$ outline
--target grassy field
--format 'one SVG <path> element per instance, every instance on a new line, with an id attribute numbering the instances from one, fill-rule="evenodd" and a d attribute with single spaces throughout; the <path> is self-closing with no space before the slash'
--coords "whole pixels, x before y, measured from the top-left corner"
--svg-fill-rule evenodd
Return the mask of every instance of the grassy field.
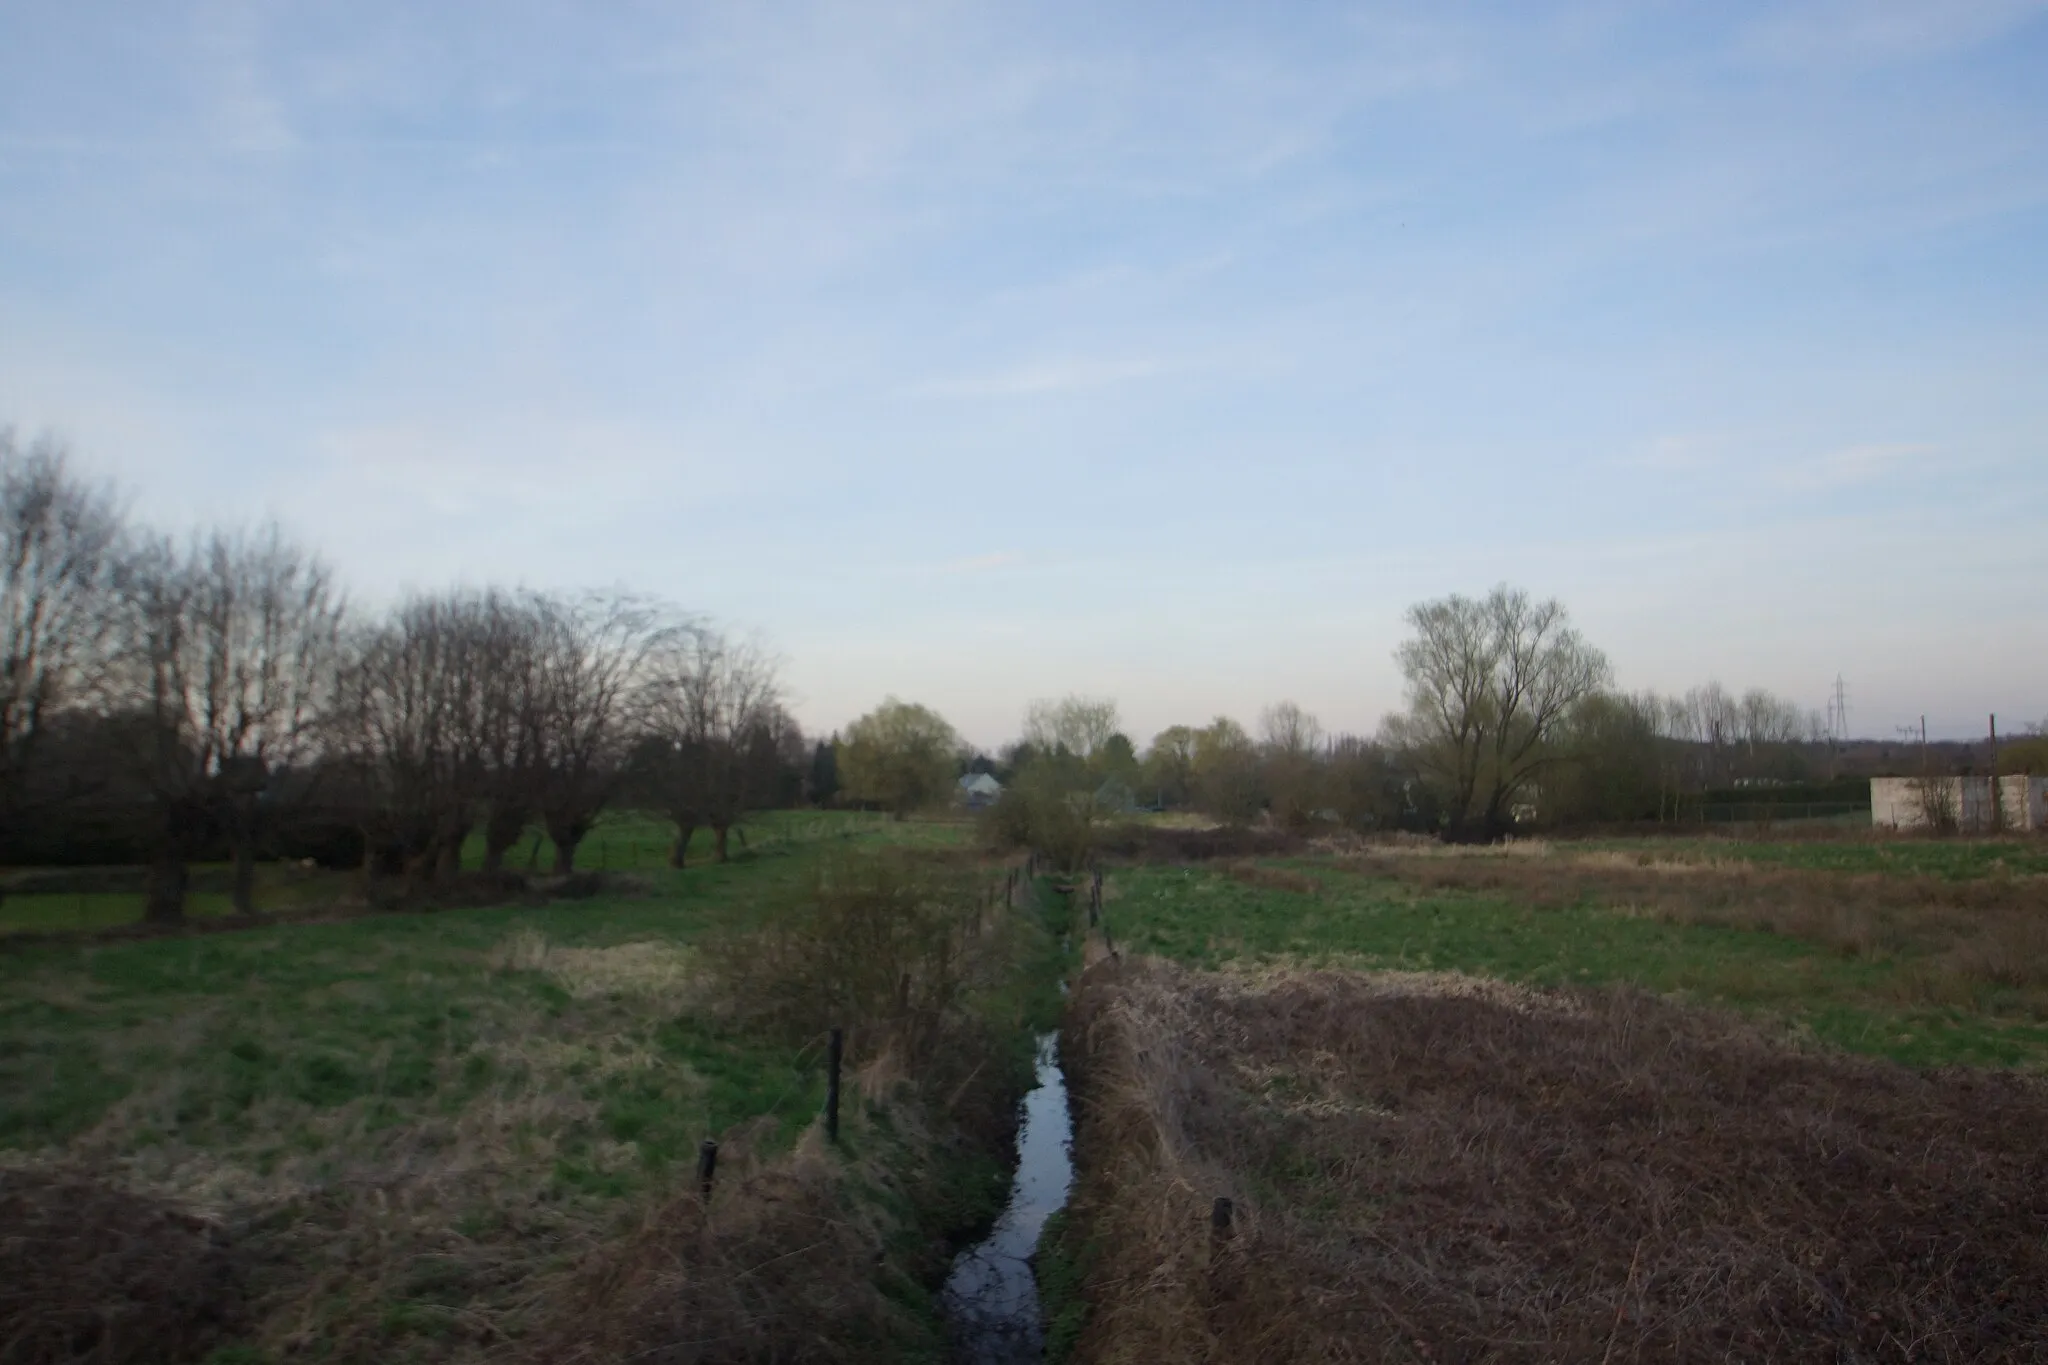
<path id="1" fill-rule="evenodd" d="M 1181 853 L 1157 838 L 1109 872 L 1098 938 L 1062 1039 L 1078 1113 L 1074 1199 L 1039 1251 L 1051 1281 L 1060 1358 L 1105 1365 L 1144 1361 L 2048 1360 L 2038 1289 L 2048 1263 L 2048 859 L 2040 841 L 1641 839 L 1454 848 L 1412 839 L 1289 850 L 1279 837 L 1186 833 Z M 1218 1197 L 1232 1201 L 1227 1236 L 1210 1231 Z"/>
<path id="2" fill-rule="evenodd" d="M 1670 859 L 1689 862 L 1739 861 L 1802 870 L 1881 874 L 1931 875 L 1953 880 L 1969 880 L 1993 875 L 2048 875 L 2048 841 L 2033 839 L 1914 838 L 1873 833 L 1866 827 L 1826 837 L 1795 838 L 1741 837 L 1646 838 L 1623 840 L 1590 840 L 1567 846 L 1573 850 L 1610 852 L 1636 859 Z"/>
<path id="3" fill-rule="evenodd" d="M 142 868 L 0 870 L 0 933 L 97 930 L 139 921 L 143 904 Z M 606 815 L 579 849 L 579 869 L 593 871 L 665 872 L 675 836 L 671 823 L 636 812 L 617 812 Z M 755 816 L 733 836 L 731 853 L 769 853 L 862 834 L 875 838 L 886 817 L 852 812 L 774 811 Z M 257 869 L 256 899 L 260 913 L 302 913 L 359 899 L 360 889 L 356 873 L 263 862 Z M 197 920 L 231 915 L 230 869 L 224 864 L 195 864 L 186 913 Z M 517 845 L 507 863 L 514 871 L 546 873 L 552 866 L 555 846 L 537 829 Z M 940 844 L 959 836 L 955 826 L 917 821 L 885 832 L 894 844 Z M 694 866 L 710 863 L 714 841 L 708 828 L 693 834 L 687 861 Z M 473 836 L 464 851 L 463 866 L 473 870 L 482 864 L 481 834 Z M 61 885 L 62 889 L 14 889 Z M 100 889 L 110 883 L 120 883 L 119 889 Z"/>
<path id="4" fill-rule="evenodd" d="M 587 899 L 515 907 L 372 916 L 140 941 L 17 943 L 0 954 L 0 1170 L 84 1171 L 231 1227 L 290 1283 L 258 1284 L 254 1341 L 314 1358 L 453 1359 L 497 1345 L 532 1306 L 536 1285 L 684 1183 L 702 1138 L 722 1138 L 721 1179 L 742 1181 L 796 1146 L 823 1103 L 823 1038 L 770 1038 L 724 1025 L 691 1005 L 697 944 L 757 925 L 805 900 L 821 852 L 883 844 L 938 849 L 964 842 L 964 826 L 813 817 L 761 822 L 746 857 L 674 873 L 651 858 L 621 886 Z M 614 849 L 658 845 L 659 831 L 644 825 L 613 828 Z M 864 1127 L 849 1135 L 854 1158 L 891 1138 Z M 1000 1170 L 980 1176 L 984 1199 L 1001 1190 Z"/>
<path id="5" fill-rule="evenodd" d="M 1396 847 L 1369 856 L 1265 859 L 1228 865 L 1138 865 L 1115 874 L 1107 912 L 1113 935 L 1133 949 L 1209 968 L 1233 961 L 1288 961 L 1416 970 L 1453 970 L 1540 984 L 1633 983 L 1655 991 L 1765 1014 L 1838 1046 L 1915 1063 L 2048 1064 L 2048 884 L 2036 868 L 2045 855 L 2038 841 L 1745 844 L 1716 839 L 1528 846 L 1511 851 Z"/>

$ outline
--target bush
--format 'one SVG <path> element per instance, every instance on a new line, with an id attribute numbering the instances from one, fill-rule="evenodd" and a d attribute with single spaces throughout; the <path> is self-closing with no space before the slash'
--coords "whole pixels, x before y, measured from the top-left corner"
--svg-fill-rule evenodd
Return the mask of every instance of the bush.
<path id="1" fill-rule="evenodd" d="M 968 1016 L 971 997 L 1002 984 L 1023 952 L 1024 921 L 1007 911 L 978 872 L 893 851 L 845 854 L 820 861 L 807 905 L 751 932 L 713 940 L 703 950 L 709 997 L 718 1012 L 801 1046 L 835 1024 L 846 1028 L 849 1054 L 871 1057 L 892 1049 L 913 1067 L 934 1057 L 945 1039 L 975 1025 Z"/>
<path id="2" fill-rule="evenodd" d="M 1031 849 L 1054 867 L 1071 873 L 1087 865 L 1096 849 L 1103 822 L 1110 811 L 1100 799 L 1105 791 L 1085 773 L 1061 771 L 1056 763 L 1042 761 L 1027 767 L 982 818 L 983 839 L 998 849 Z"/>

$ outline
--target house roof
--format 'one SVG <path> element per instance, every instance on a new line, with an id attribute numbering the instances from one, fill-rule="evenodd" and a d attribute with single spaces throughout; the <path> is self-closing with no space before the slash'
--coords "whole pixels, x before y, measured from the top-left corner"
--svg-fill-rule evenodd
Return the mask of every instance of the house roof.
<path id="1" fill-rule="evenodd" d="M 959 781 L 960 788 L 966 793 L 992 796 L 999 795 L 1003 789 L 1001 783 L 991 775 L 986 773 L 976 773 L 962 777 Z"/>

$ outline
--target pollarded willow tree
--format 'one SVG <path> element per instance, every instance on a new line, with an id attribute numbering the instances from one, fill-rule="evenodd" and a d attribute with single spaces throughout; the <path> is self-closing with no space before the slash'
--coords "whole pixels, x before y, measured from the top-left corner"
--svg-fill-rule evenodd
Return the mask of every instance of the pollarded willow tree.
<path id="1" fill-rule="evenodd" d="M 1608 684 L 1608 661 L 1570 626 L 1565 608 L 1553 598 L 1535 603 L 1526 592 L 1502 583 L 1481 600 L 1455 595 L 1411 607 L 1407 617 L 1414 635 L 1395 652 L 1407 683 L 1408 712 L 1388 720 L 1388 733 L 1447 812 L 1447 838 L 1497 838 L 1508 828 L 1517 799 L 1529 793 L 1543 771 L 1564 757 L 1559 741 L 1574 708 Z"/>
<path id="2" fill-rule="evenodd" d="M 318 720 L 331 690 L 343 607 L 326 566 L 272 526 L 251 534 L 213 532 L 182 550 L 166 539 L 146 543 L 124 560 L 117 575 L 126 640 L 115 672 L 124 678 L 131 771 L 150 795 L 159 822 L 144 918 L 173 923 L 183 917 L 187 864 L 216 830 L 226 838 L 234 860 L 233 902 L 238 913 L 252 913 L 255 857 L 275 776 L 314 761 Z"/>
<path id="3" fill-rule="evenodd" d="M 0 835 L 9 827 L 24 796 L 24 779 L 53 718 L 105 684 L 107 651 L 113 642 L 112 577 L 122 528 L 110 494 L 73 476 L 62 449 L 48 437 L 22 448 L 11 431 L 0 427 Z"/>
<path id="4" fill-rule="evenodd" d="M 790 742 L 801 745 L 801 734 L 783 708 L 779 661 L 759 642 L 735 638 L 701 623 L 672 633 L 650 657 L 641 705 L 644 736 L 637 750 L 635 767 L 643 799 L 667 815 L 678 829 L 669 864 L 682 868 L 694 830 L 704 825 L 712 829 L 715 861 L 727 860 L 729 831 L 750 812 L 772 801 Z"/>

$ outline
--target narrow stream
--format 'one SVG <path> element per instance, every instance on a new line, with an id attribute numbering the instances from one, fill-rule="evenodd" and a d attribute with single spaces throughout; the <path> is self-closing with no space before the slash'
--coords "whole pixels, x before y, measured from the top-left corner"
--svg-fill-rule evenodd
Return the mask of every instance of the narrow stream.
<path id="1" fill-rule="evenodd" d="M 1025 1098 L 1025 1112 L 1018 1138 L 1018 1164 L 1008 1203 L 984 1242 L 959 1254 L 942 1294 L 956 1358 L 965 1365 L 1014 1365 L 1043 1359 L 1044 1341 L 1038 1290 L 1029 1261 L 1048 1217 L 1064 1205 L 1072 1179 L 1070 1152 L 1071 1123 L 1064 1077 L 1057 1061 L 1057 1033 L 1045 1033 L 1037 1041 L 1036 1085 Z"/>

